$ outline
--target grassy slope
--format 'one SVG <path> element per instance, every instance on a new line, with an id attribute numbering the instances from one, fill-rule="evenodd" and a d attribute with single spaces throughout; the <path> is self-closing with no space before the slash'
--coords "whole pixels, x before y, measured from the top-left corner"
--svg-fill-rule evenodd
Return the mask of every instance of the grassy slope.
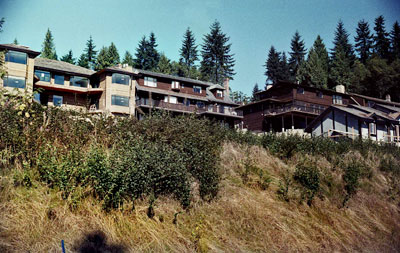
<path id="1" fill-rule="evenodd" d="M 189 211 L 178 214 L 177 225 L 172 224 L 174 214 L 182 210 L 178 202 L 165 198 L 158 199 L 155 206 L 156 217 L 149 219 L 146 214 L 147 204 L 145 200 L 136 204 L 136 209 L 132 212 L 129 207 L 107 213 L 103 212 L 100 205 L 96 200 L 88 198 L 78 204 L 76 210 L 70 211 L 73 200 L 61 201 L 61 194 L 38 184 L 31 188 L 13 186 L 12 176 L 3 176 L 0 181 L 0 251 L 21 252 L 37 252 L 60 251 L 60 241 L 65 239 L 67 251 L 72 250 L 88 232 L 99 230 L 106 234 L 109 243 L 124 245 L 128 252 L 157 251 L 165 251 L 188 252 L 192 251 L 231 252 L 284 252 L 291 251 L 314 252 L 348 251 L 371 252 L 400 252 L 400 215 L 399 196 L 394 200 L 388 200 L 386 176 L 375 169 L 371 180 L 364 179 L 360 190 L 349 202 L 348 208 L 338 208 L 342 198 L 339 192 L 331 191 L 324 199 L 316 198 L 312 207 L 298 203 L 295 189 L 291 192 L 293 199 L 288 202 L 280 200 L 276 193 L 282 171 L 293 170 L 291 166 L 272 156 L 265 150 L 257 147 L 247 148 L 225 143 L 221 164 L 223 172 L 222 186 L 218 199 L 206 204 L 194 196 L 193 206 Z M 258 189 L 251 177 L 248 184 L 243 185 L 240 173 L 243 169 L 241 165 L 246 158 L 246 154 L 253 159 L 254 164 L 268 171 L 273 180 L 269 188 L 265 191 Z M 333 183 L 340 189 L 340 172 L 333 172 Z M 319 162 L 321 168 L 331 166 L 322 157 Z M 370 162 L 376 169 L 375 159 L 371 156 Z"/>

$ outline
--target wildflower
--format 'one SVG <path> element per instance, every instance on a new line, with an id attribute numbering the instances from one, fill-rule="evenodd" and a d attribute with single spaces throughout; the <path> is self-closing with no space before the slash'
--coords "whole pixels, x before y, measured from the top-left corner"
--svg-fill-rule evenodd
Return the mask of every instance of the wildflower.
<path id="1" fill-rule="evenodd" d="M 21 104 L 19 107 L 19 110 L 23 111 L 26 107 L 26 105 L 25 104 Z"/>
<path id="2" fill-rule="evenodd" d="M 28 118 L 30 117 L 30 114 L 27 112 L 25 112 L 25 117 Z"/>

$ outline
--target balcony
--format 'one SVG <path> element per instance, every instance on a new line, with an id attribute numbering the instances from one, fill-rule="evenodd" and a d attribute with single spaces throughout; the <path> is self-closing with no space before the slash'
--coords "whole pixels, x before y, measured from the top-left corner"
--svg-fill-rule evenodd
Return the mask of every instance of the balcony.
<path id="1" fill-rule="evenodd" d="M 228 108 L 223 106 L 207 105 L 206 108 L 206 112 L 216 114 L 223 114 L 229 116 L 235 116 L 242 117 L 243 115 L 243 111 L 239 110 L 236 110 L 232 108 Z"/>
<path id="2" fill-rule="evenodd" d="M 271 108 L 264 110 L 264 115 L 267 116 L 271 116 L 279 114 L 281 114 L 289 112 L 301 112 L 316 115 L 320 115 L 326 108 L 325 106 L 314 104 L 310 104 L 300 103 L 296 101 L 295 102 L 288 104 L 284 105 L 281 107 L 275 108 Z"/>

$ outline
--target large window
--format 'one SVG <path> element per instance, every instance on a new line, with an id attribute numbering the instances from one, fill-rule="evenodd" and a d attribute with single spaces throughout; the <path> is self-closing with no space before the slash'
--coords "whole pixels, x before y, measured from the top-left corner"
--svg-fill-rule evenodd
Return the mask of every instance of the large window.
<path id="1" fill-rule="evenodd" d="M 64 85 L 64 76 L 62 75 L 54 75 L 54 83 L 60 85 Z"/>
<path id="2" fill-rule="evenodd" d="M 113 105 L 129 107 L 129 97 L 122 96 L 112 95 L 111 100 L 111 104 Z"/>
<path id="3" fill-rule="evenodd" d="M 88 79 L 83 77 L 75 76 L 71 76 L 70 81 L 70 86 L 72 86 L 86 88 L 88 87 Z"/>
<path id="4" fill-rule="evenodd" d="M 333 104 L 342 104 L 343 103 L 342 100 L 342 96 L 338 95 L 333 95 L 332 99 L 333 97 Z"/>
<path id="5" fill-rule="evenodd" d="M 3 78 L 3 85 L 4 87 L 21 88 L 25 88 L 26 84 L 26 82 L 25 78 L 17 77 L 8 76 Z"/>
<path id="6" fill-rule="evenodd" d="M 146 86 L 153 87 L 157 87 L 157 80 L 156 78 L 148 77 L 144 77 L 144 85 Z"/>
<path id="7" fill-rule="evenodd" d="M 27 62 L 27 54 L 22 52 L 12 51 L 7 51 L 5 55 L 5 61 L 8 62 L 12 62 L 22 64 L 26 64 Z"/>
<path id="8" fill-rule="evenodd" d="M 196 93 L 201 93 L 202 89 L 201 86 L 193 86 L 193 92 Z"/>
<path id="9" fill-rule="evenodd" d="M 222 98 L 223 96 L 223 91 L 219 90 L 218 89 L 216 93 L 218 98 Z"/>
<path id="10" fill-rule="evenodd" d="M 35 70 L 35 74 L 40 80 L 41 81 L 46 82 L 50 82 L 50 78 L 51 78 L 50 72 L 38 70 Z"/>
<path id="11" fill-rule="evenodd" d="M 369 129 L 370 135 L 376 135 L 376 124 L 374 123 L 369 123 Z"/>
<path id="12" fill-rule="evenodd" d="M 127 85 L 129 85 L 130 80 L 130 76 L 128 75 L 121 74 L 117 73 L 113 73 L 112 76 L 112 83 Z"/>
<path id="13" fill-rule="evenodd" d="M 177 81 L 172 81 L 171 86 L 172 89 L 179 89 L 179 82 Z"/>
<path id="14" fill-rule="evenodd" d="M 61 106 L 63 103 L 63 98 L 62 96 L 54 95 L 53 96 L 53 105 L 56 106 Z"/>

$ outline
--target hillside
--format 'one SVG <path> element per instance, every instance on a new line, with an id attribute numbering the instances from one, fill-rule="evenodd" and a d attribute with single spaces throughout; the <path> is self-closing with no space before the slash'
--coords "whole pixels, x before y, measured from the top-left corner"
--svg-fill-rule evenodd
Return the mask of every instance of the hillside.
<path id="1" fill-rule="evenodd" d="M 388 145 L 378 145 L 363 141 L 342 141 L 337 143 L 326 139 L 307 139 L 297 136 L 256 136 L 227 130 L 202 119 L 161 115 L 144 120 L 104 118 L 47 108 L 16 100 L 1 103 L 0 144 L 0 252 L 60 252 L 62 239 L 68 252 L 88 252 L 95 245 L 107 252 L 311 252 L 398 252 L 400 248 L 400 205 L 399 148 Z"/>

